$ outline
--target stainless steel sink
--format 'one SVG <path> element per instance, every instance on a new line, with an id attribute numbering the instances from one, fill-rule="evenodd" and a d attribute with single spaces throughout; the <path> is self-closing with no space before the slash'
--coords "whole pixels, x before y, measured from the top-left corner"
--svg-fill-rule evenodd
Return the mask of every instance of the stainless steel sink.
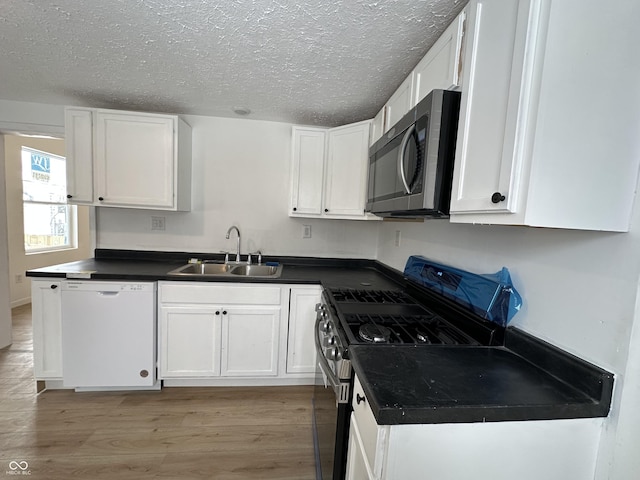
<path id="1" fill-rule="evenodd" d="M 190 263 L 177 268 L 169 272 L 168 275 L 183 276 L 226 276 L 265 277 L 276 278 L 280 277 L 283 267 L 282 265 L 277 266 L 263 265 L 254 265 L 226 263 L 222 264 L 218 263 Z"/>
<path id="2" fill-rule="evenodd" d="M 230 273 L 234 275 L 251 276 L 279 276 L 282 270 L 282 266 L 254 265 L 240 265 L 232 268 Z"/>
<path id="3" fill-rule="evenodd" d="M 194 264 L 188 264 L 169 272 L 169 274 L 192 275 L 217 275 L 224 274 L 230 271 L 232 265 L 226 264 L 204 263 L 198 264 L 192 263 Z"/>

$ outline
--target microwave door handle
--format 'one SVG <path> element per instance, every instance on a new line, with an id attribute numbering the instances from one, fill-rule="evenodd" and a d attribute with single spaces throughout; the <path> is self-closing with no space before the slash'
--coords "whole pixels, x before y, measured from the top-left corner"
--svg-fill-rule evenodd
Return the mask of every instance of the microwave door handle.
<path id="1" fill-rule="evenodd" d="M 415 124 L 413 124 L 407 131 L 402 139 L 398 156 L 398 171 L 400 179 L 401 179 L 407 194 L 411 194 L 411 190 L 407 182 L 405 173 L 404 168 L 404 155 L 406 148 L 409 139 L 416 129 Z"/>

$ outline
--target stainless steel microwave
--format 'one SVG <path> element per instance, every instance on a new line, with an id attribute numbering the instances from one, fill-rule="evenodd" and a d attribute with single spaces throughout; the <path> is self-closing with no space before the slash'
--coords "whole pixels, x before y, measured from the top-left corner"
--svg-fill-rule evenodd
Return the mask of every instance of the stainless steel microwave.
<path id="1" fill-rule="evenodd" d="M 460 104 L 460 93 L 446 90 L 433 90 L 369 149 L 369 162 L 368 193 L 366 210 L 380 216 L 397 217 L 447 217 L 449 213 L 453 168 Z"/>

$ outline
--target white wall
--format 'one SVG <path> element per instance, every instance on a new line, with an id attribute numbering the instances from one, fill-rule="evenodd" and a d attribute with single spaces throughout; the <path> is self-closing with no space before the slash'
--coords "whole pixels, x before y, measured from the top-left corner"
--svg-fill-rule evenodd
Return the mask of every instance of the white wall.
<path id="1" fill-rule="evenodd" d="M 603 474 L 597 478 L 623 479 L 636 478 L 640 469 L 640 455 L 638 455 L 639 436 L 638 429 L 640 425 L 640 409 L 638 409 L 638 402 L 640 398 L 640 322 L 636 321 L 630 337 L 630 351 L 626 371 L 624 375 L 625 381 L 625 388 L 619 403 L 621 408 L 616 412 L 617 430 L 610 435 L 612 439 L 607 449 L 610 459 L 599 467 Z M 636 304 L 636 318 L 640 318 L 640 284 Z"/>
<path id="2" fill-rule="evenodd" d="M 64 133 L 64 107 L 59 105 L 54 105 L 25 102 L 19 102 L 0 99 L 0 132 L 19 132 L 29 134 L 39 134 L 57 136 L 63 137 Z"/>
<path id="3" fill-rule="evenodd" d="M 288 218 L 290 188 L 291 124 L 241 119 L 228 119 L 198 116 L 188 116 L 184 119 L 191 125 L 193 134 L 192 212 L 157 212 L 129 209 L 97 208 L 97 247 L 110 248 L 202 252 L 236 251 L 235 233 L 226 241 L 225 235 L 230 225 L 238 225 L 242 236 L 241 252 L 261 250 L 266 255 L 289 255 L 373 258 L 376 250 L 377 222 Z M 151 215 L 160 215 L 166 218 L 165 232 L 151 231 Z M 312 239 L 302 239 L 303 224 L 312 225 Z"/>
<path id="4" fill-rule="evenodd" d="M 6 209 L 0 209 L 0 349 L 12 343 L 12 323 L 10 307 L 10 298 L 8 278 L 9 278 L 9 262 L 8 253 L 7 230 Z M 5 189 L 4 146 L 4 138 L 0 134 L 0 204 L 5 204 Z"/>
<path id="5" fill-rule="evenodd" d="M 9 276 L 11 306 L 15 307 L 30 302 L 30 279 L 24 276 L 26 270 L 88 258 L 93 255 L 89 227 L 89 208 L 85 206 L 77 206 L 77 226 L 78 248 L 43 253 L 25 254 L 24 247 L 24 229 L 22 201 L 21 146 L 26 146 L 65 157 L 65 147 L 64 140 L 60 139 L 26 137 L 13 135 L 5 135 L 5 144 L 6 206 L 8 233 L 9 263 Z M 20 282 L 16 278 L 17 274 L 21 276 Z"/>

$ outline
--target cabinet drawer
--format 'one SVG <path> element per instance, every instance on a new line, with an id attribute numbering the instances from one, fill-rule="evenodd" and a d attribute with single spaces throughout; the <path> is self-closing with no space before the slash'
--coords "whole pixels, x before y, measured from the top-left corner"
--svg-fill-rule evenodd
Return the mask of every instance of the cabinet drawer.
<path id="1" fill-rule="evenodd" d="M 361 385 L 356 375 L 354 383 L 354 388 L 352 404 L 354 417 L 356 421 L 361 439 L 361 442 L 365 460 L 370 470 L 377 476 L 381 473 L 383 454 L 382 450 L 384 449 L 387 437 L 388 427 L 378 425 L 371 410 Z"/>
<path id="2" fill-rule="evenodd" d="M 236 304 L 249 305 L 281 305 L 281 286 L 266 286 L 258 284 L 244 284 L 224 285 L 198 282 L 159 282 L 159 300 L 160 304 L 177 303 L 232 305 Z"/>

